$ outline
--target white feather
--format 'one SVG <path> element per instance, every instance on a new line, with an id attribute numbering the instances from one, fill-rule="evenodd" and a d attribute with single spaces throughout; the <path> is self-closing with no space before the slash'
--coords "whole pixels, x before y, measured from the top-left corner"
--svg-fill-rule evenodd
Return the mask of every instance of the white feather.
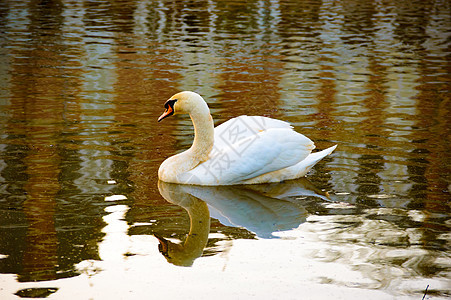
<path id="1" fill-rule="evenodd" d="M 242 184 L 247 180 L 258 176 L 297 164 L 306 158 L 314 147 L 313 142 L 306 137 L 290 129 L 284 128 L 269 128 L 269 129 L 259 132 L 239 140 L 228 146 L 224 145 L 222 149 L 213 149 L 211 157 L 207 161 L 200 164 L 192 170 L 179 175 L 179 181 L 193 184 L 214 185 L 219 185 Z"/>

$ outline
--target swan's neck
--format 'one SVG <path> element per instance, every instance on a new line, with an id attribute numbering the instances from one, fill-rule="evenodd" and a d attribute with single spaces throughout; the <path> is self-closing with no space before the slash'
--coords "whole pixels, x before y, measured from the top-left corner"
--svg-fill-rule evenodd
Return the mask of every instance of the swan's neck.
<path id="1" fill-rule="evenodd" d="M 208 159 L 214 143 L 214 126 L 213 121 L 206 103 L 203 103 L 206 105 L 202 105 L 189 113 L 194 126 L 195 136 L 192 146 L 187 150 L 174 156 L 170 157 L 163 162 L 160 167 L 158 172 L 159 176 L 159 179 L 167 182 L 184 183 L 184 182 L 179 181 L 178 176 L 193 169 L 198 165 Z"/>
<path id="2" fill-rule="evenodd" d="M 201 109 L 194 111 L 190 113 L 190 117 L 193 123 L 194 127 L 194 140 L 192 145 L 189 150 L 189 154 L 193 156 L 194 159 L 198 160 L 198 163 L 207 160 L 210 153 L 213 147 L 214 141 L 214 127 L 213 120 L 211 116 L 207 106 L 207 110 Z"/>

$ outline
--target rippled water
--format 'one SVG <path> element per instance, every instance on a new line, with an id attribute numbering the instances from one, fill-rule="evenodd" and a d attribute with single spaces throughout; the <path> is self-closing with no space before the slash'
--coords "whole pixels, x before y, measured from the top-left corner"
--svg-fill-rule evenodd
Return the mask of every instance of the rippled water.
<path id="1" fill-rule="evenodd" d="M 450 120 L 450 65 L 451 7 L 449 1 L 275 1 L 129 1 L 61 1 L 4 1 L 0 3 L 0 269 L 0 296 L 4 299 L 40 295 L 55 299 L 86 298 L 101 299 L 163 297 L 201 299 L 215 297 L 296 298 L 307 290 L 312 299 L 351 299 L 364 296 L 374 299 L 421 299 L 426 291 L 426 300 L 450 296 Z M 217 125 L 240 114 L 268 116 L 285 120 L 316 143 L 318 150 L 338 144 L 336 151 L 317 165 L 305 179 L 280 184 L 249 187 L 187 187 L 158 183 L 157 170 L 162 160 L 190 146 L 193 136 L 190 120 L 176 116 L 157 124 L 165 100 L 179 90 L 193 90 L 205 96 Z"/>

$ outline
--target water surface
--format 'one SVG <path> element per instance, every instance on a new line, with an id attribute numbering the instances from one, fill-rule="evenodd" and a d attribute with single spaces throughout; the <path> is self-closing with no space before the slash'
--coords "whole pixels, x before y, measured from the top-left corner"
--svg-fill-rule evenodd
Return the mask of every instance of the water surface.
<path id="1" fill-rule="evenodd" d="M 178 298 L 242 297 L 295 299 L 308 289 L 312 299 L 336 298 L 421 299 L 428 285 L 427 300 L 450 296 L 450 117 L 450 61 L 451 7 L 449 1 L 282 1 L 132 1 L 55 1 L 3 1 L 0 6 L 0 295 L 6 299 L 35 295 L 56 299 L 142 298 L 151 295 Z M 216 125 L 238 115 L 262 115 L 289 121 L 295 129 L 313 140 L 319 150 L 338 144 L 334 153 L 319 163 L 305 180 L 253 187 L 200 188 L 158 184 L 157 171 L 162 160 L 189 147 L 194 136 L 189 118 L 176 116 L 157 123 L 164 101 L 179 90 L 195 90 L 207 100 Z"/>

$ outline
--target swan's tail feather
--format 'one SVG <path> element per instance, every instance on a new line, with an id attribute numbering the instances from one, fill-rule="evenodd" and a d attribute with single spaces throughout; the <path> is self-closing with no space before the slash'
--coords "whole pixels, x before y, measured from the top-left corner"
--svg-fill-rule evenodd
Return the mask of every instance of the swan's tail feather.
<path id="1" fill-rule="evenodd" d="M 264 174 L 240 183 L 245 184 L 254 184 L 274 182 L 280 182 L 280 181 L 296 179 L 306 175 L 310 171 L 313 166 L 326 156 L 332 153 L 338 145 L 336 145 L 321 151 L 309 154 L 305 159 L 295 165 L 282 169 Z"/>
<path id="2" fill-rule="evenodd" d="M 293 178 L 298 178 L 304 176 L 322 159 L 328 155 L 329 155 L 336 149 L 337 145 L 333 146 L 318 152 L 312 153 L 306 158 L 305 159 L 294 166 L 293 167 L 297 170 L 294 172 L 297 175 Z"/>

